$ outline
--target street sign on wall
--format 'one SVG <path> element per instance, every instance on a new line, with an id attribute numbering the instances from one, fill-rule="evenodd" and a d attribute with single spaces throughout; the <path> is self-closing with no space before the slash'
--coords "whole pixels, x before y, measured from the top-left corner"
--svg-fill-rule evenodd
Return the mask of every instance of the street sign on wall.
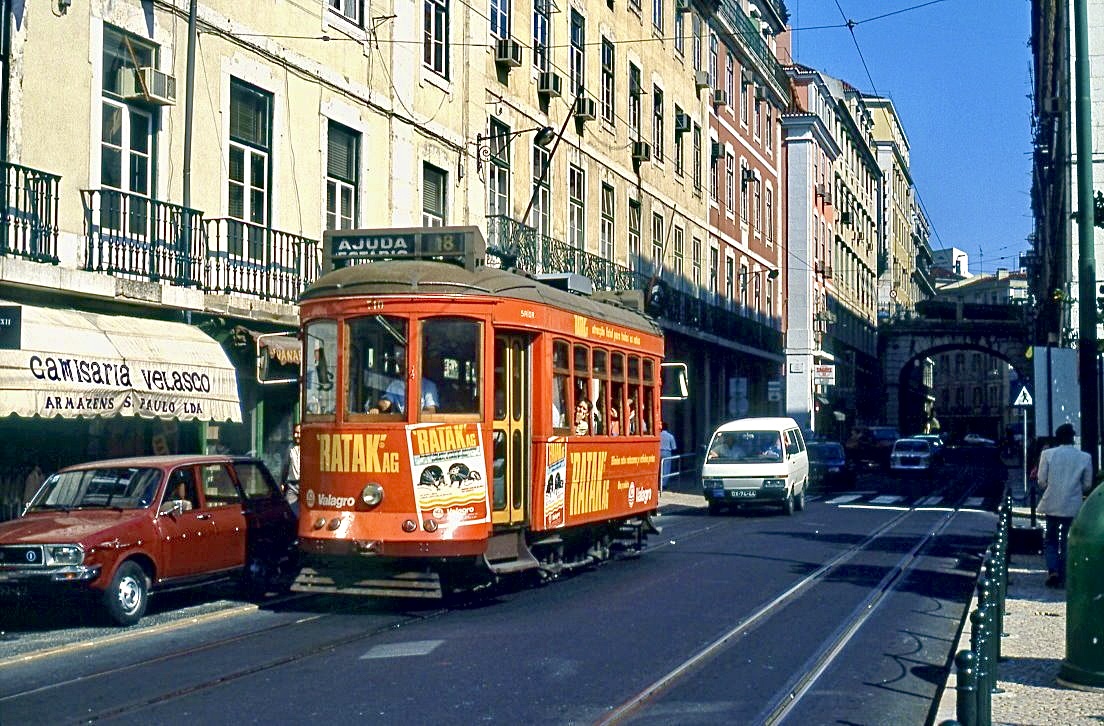
<path id="1" fill-rule="evenodd" d="M 814 385 L 835 385 L 836 378 L 835 374 L 836 370 L 835 364 L 818 364 L 813 366 L 812 375 L 812 381 Z"/>

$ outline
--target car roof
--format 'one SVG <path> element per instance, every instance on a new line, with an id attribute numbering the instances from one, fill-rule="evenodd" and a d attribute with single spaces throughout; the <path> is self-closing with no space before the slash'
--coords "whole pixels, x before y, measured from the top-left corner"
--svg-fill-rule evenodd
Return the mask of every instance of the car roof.
<path id="1" fill-rule="evenodd" d="M 188 464 L 197 464 L 255 462 L 260 461 L 254 457 L 231 455 L 205 454 L 170 454 L 127 457 L 90 461 L 63 467 L 59 471 L 120 467 L 134 467 L 167 468 Z"/>
<path id="2" fill-rule="evenodd" d="M 915 443 L 927 445 L 930 445 L 930 441 L 924 439 L 913 437 L 904 437 L 906 438 L 901 438 L 896 441 L 895 444 L 906 443 Z"/>
<path id="3" fill-rule="evenodd" d="M 716 432 L 727 431 L 748 431 L 773 430 L 799 428 L 795 420 L 787 417 L 757 417 L 739 419 L 727 422 L 717 427 Z"/>

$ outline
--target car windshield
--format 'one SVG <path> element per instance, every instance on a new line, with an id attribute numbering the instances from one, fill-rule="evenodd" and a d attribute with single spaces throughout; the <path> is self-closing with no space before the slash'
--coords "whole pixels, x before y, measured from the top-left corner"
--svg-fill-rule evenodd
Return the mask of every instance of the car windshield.
<path id="1" fill-rule="evenodd" d="M 815 461 L 832 460 L 842 460 L 844 457 L 844 451 L 841 444 L 833 442 L 810 442 L 808 445 L 809 458 Z"/>
<path id="2" fill-rule="evenodd" d="M 927 453 L 929 450 L 929 445 L 926 441 L 912 440 L 903 440 L 896 443 L 895 450 L 900 453 Z"/>
<path id="3" fill-rule="evenodd" d="M 163 474 L 158 468 L 134 467 L 107 467 L 61 472 L 50 476 L 31 503 L 30 509 L 120 508 L 125 509 L 147 508 L 154 500 Z"/>
<path id="4" fill-rule="evenodd" d="M 718 463 L 741 462 L 770 462 L 782 460 L 782 451 L 779 431 L 730 431 L 728 432 L 719 432 L 715 435 L 707 453 L 707 461 Z"/>

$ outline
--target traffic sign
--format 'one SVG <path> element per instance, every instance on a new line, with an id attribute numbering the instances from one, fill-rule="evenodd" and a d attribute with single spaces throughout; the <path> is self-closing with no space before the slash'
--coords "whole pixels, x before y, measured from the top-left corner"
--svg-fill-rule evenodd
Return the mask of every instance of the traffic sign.
<path id="1" fill-rule="evenodd" d="M 1031 394 L 1026 386 L 1023 386 L 1011 405 L 1018 407 L 1028 407 L 1033 405 L 1033 399 Z"/>

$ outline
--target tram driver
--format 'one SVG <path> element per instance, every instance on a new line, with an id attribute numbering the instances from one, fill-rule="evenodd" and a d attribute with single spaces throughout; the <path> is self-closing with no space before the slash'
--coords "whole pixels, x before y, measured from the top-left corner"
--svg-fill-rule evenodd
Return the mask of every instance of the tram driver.
<path id="1" fill-rule="evenodd" d="M 391 381 L 380 398 L 374 405 L 369 401 L 367 412 L 375 414 L 382 413 L 391 413 L 404 414 L 406 410 L 406 375 L 405 352 L 404 348 L 397 348 L 395 355 L 395 362 L 398 376 Z M 423 376 L 421 383 L 421 410 L 425 413 L 435 413 L 439 406 L 439 396 L 436 384 L 431 380 Z"/>

